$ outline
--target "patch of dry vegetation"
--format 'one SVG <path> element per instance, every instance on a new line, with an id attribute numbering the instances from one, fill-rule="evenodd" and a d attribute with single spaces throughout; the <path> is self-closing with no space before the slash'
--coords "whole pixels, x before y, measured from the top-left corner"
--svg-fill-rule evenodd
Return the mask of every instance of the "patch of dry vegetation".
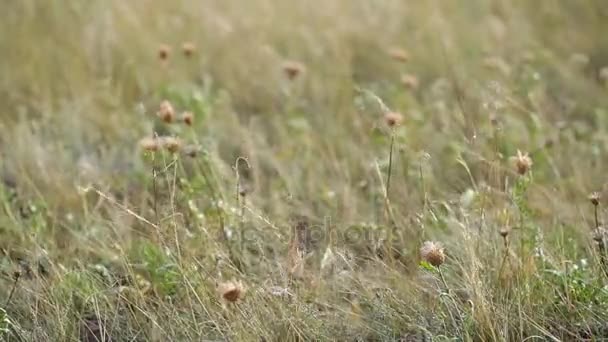
<path id="1" fill-rule="evenodd" d="M 331 340 L 347 341 L 522 340 L 536 336 L 550 341 L 608 338 L 608 259 L 605 227 L 605 172 L 608 161 L 608 43 L 608 10 L 602 1 L 369 1 L 365 0 L 147 1 L 20 1 L 3 5 L 0 76 L 0 178 L 0 289 L 5 299 L 0 305 L 0 340 L 31 341 L 274 341 Z"/>

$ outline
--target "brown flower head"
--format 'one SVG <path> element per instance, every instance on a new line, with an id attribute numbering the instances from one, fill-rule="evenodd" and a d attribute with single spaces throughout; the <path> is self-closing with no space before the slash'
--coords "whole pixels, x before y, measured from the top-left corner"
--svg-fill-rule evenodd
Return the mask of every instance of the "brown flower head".
<path id="1" fill-rule="evenodd" d="M 603 66 L 599 71 L 598 76 L 599 74 L 599 79 L 607 84 L 608 84 L 608 66 Z"/>
<path id="2" fill-rule="evenodd" d="M 599 192 L 592 192 L 588 197 L 589 201 L 595 206 L 598 206 L 600 202 L 600 199 L 601 197 Z"/>
<path id="3" fill-rule="evenodd" d="M 397 47 L 393 47 L 388 50 L 388 55 L 393 59 L 396 61 L 404 63 L 409 61 L 410 57 L 408 52 L 405 50 L 401 48 Z"/>
<path id="4" fill-rule="evenodd" d="M 393 127 L 397 126 L 401 124 L 403 120 L 403 116 L 400 113 L 396 112 L 388 112 L 384 115 L 384 119 L 386 123 L 389 127 Z"/>
<path id="5" fill-rule="evenodd" d="M 163 44 L 159 46 L 158 52 L 158 56 L 161 61 L 165 61 L 169 58 L 171 50 L 170 46 L 166 45 L 167 44 Z"/>
<path id="6" fill-rule="evenodd" d="M 516 170 L 519 175 L 525 175 L 531 168 L 533 164 L 533 162 L 528 153 L 523 153 L 519 150 L 517 150 L 517 154 L 511 158 L 515 166 Z"/>
<path id="7" fill-rule="evenodd" d="M 601 243 L 602 243 L 606 240 L 608 233 L 606 229 L 602 227 L 597 227 L 593 232 L 593 238 L 596 242 Z"/>
<path id="8" fill-rule="evenodd" d="M 405 74 L 401 76 L 401 83 L 405 88 L 414 90 L 418 88 L 419 84 L 418 78 L 415 76 L 411 74 Z"/>
<path id="9" fill-rule="evenodd" d="M 296 78 L 301 74 L 305 72 L 305 66 L 301 63 L 297 61 L 286 61 L 282 64 L 282 68 L 284 72 L 288 79 L 292 80 Z"/>
<path id="10" fill-rule="evenodd" d="M 182 114 L 182 118 L 181 118 L 185 125 L 192 126 L 194 118 L 194 114 L 192 112 L 188 111 Z"/>
<path id="11" fill-rule="evenodd" d="M 241 282 L 231 281 L 226 282 L 218 284 L 218 292 L 223 299 L 229 302 L 236 302 L 240 299 L 242 299 L 245 293 L 245 289 Z"/>
<path id="12" fill-rule="evenodd" d="M 167 100 L 163 100 L 160 104 L 159 110 L 157 114 L 162 121 L 166 123 L 172 123 L 174 120 L 175 116 L 175 112 L 173 107 L 169 101 Z"/>
<path id="13" fill-rule="evenodd" d="M 511 230 L 511 228 L 507 226 L 502 226 L 504 227 L 500 228 L 499 233 L 503 238 L 506 238 L 509 234 Z"/>
<path id="14" fill-rule="evenodd" d="M 446 257 L 444 251 L 444 249 L 440 243 L 429 241 L 425 241 L 420 250 L 421 259 L 436 267 L 442 265 L 445 261 Z"/>
<path id="15" fill-rule="evenodd" d="M 185 155 L 191 158 L 196 158 L 202 150 L 200 146 L 196 145 L 187 145 L 183 147 L 182 151 L 184 154 Z"/>
<path id="16" fill-rule="evenodd" d="M 190 57 L 195 53 L 196 49 L 196 47 L 194 43 L 192 42 L 184 42 L 182 45 L 182 51 L 185 57 Z"/>
<path id="17" fill-rule="evenodd" d="M 168 136 L 162 138 L 162 146 L 168 151 L 172 153 L 178 153 L 182 146 L 182 142 L 181 139 L 174 137 Z"/>
<path id="18" fill-rule="evenodd" d="M 155 152 L 159 150 L 161 146 L 159 139 L 151 137 L 144 137 L 146 138 L 142 138 L 139 142 L 139 145 L 142 150 L 150 152 Z"/>

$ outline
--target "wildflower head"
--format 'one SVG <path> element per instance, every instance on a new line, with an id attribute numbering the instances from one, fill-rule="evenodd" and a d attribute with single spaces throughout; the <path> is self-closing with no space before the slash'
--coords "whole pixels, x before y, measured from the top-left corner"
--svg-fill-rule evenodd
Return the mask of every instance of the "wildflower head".
<path id="1" fill-rule="evenodd" d="M 592 192 L 588 197 L 589 201 L 595 206 L 598 206 L 600 202 L 600 199 L 601 197 L 599 192 Z"/>
<path id="2" fill-rule="evenodd" d="M 525 175 L 531 168 L 533 164 L 533 162 L 528 153 L 523 153 L 519 150 L 517 150 L 517 154 L 511 158 L 515 166 L 516 170 L 519 175 Z"/>
<path id="3" fill-rule="evenodd" d="M 603 243 L 605 240 L 607 236 L 607 232 L 608 233 L 606 229 L 602 227 L 597 227 L 593 232 L 593 238 L 596 242 L 601 243 Z"/>
<path id="4" fill-rule="evenodd" d="M 187 111 L 182 114 L 182 118 L 181 118 L 184 124 L 185 124 L 188 126 L 192 126 L 194 118 L 194 114 L 191 112 Z"/>
<path id="5" fill-rule="evenodd" d="M 510 227 L 506 226 L 502 226 L 504 227 L 500 228 L 499 233 L 503 238 L 506 238 L 509 234 L 511 230 Z"/>
<path id="6" fill-rule="evenodd" d="M 157 114 L 162 121 L 166 123 L 172 123 L 174 120 L 175 116 L 175 112 L 173 107 L 169 101 L 165 100 L 161 102 L 158 113 Z"/>
<path id="7" fill-rule="evenodd" d="M 149 137 L 144 137 L 146 138 L 142 138 L 139 142 L 139 145 L 142 150 L 149 152 L 155 152 L 159 150 L 161 146 L 159 145 L 161 145 L 158 139 L 157 138 Z"/>
<path id="8" fill-rule="evenodd" d="M 169 58 L 171 50 L 170 46 L 166 45 L 167 44 L 163 44 L 159 46 L 158 52 L 158 56 L 161 61 L 165 61 Z"/>
<path id="9" fill-rule="evenodd" d="M 446 257 L 444 251 L 444 249 L 440 243 L 429 241 L 425 241 L 420 250 L 420 255 L 423 260 L 436 267 L 442 265 L 445 261 Z"/>
<path id="10" fill-rule="evenodd" d="M 393 47 L 388 50 L 388 55 L 393 59 L 396 61 L 404 63 L 409 61 L 410 57 L 408 52 L 405 50 L 401 48 L 397 47 Z"/>
<path id="11" fill-rule="evenodd" d="M 231 281 L 226 282 L 218 284 L 218 292 L 223 299 L 229 302 L 236 302 L 244 297 L 245 289 L 241 282 Z"/>
<path id="12" fill-rule="evenodd" d="M 396 112 L 388 112 L 384 115 L 384 119 L 386 123 L 389 127 L 394 127 L 400 125 L 403 120 L 403 116 L 400 113 Z"/>
<path id="13" fill-rule="evenodd" d="M 292 80 L 296 78 L 305 71 L 305 67 L 302 63 L 295 61 L 285 61 L 282 66 L 283 71 L 287 77 L 288 79 Z"/>
<path id="14" fill-rule="evenodd" d="M 194 43 L 192 42 L 184 42 L 182 45 L 182 51 L 185 57 L 190 57 L 195 53 L 196 49 L 196 47 Z"/>
<path id="15" fill-rule="evenodd" d="M 162 142 L 162 146 L 168 151 L 172 153 L 176 153 L 179 152 L 182 146 L 182 142 L 179 138 L 168 136 L 167 137 L 163 137 Z"/>
<path id="16" fill-rule="evenodd" d="M 401 76 L 401 83 L 405 88 L 414 90 L 418 88 L 419 84 L 418 78 L 415 76 L 411 74 L 405 74 Z"/>

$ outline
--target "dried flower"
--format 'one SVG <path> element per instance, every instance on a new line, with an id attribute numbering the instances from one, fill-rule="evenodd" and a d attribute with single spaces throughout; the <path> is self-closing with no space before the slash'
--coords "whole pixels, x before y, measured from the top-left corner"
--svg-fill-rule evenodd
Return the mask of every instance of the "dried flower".
<path id="1" fill-rule="evenodd" d="M 521 175 L 523 175 L 527 173 L 531 168 L 533 164 L 533 162 L 528 153 L 523 153 L 519 150 L 517 150 L 517 154 L 511 158 L 516 168 L 517 173 Z"/>
<path id="2" fill-rule="evenodd" d="M 221 283 L 218 286 L 218 291 L 221 297 L 225 300 L 229 302 L 236 302 L 244 296 L 245 290 L 244 285 L 240 282 L 232 281 Z"/>
<path id="3" fill-rule="evenodd" d="M 399 62 L 404 62 L 402 63 L 408 62 L 410 58 L 409 53 L 405 50 L 401 48 L 397 47 L 393 47 L 388 50 L 388 55 L 395 60 Z"/>
<path id="4" fill-rule="evenodd" d="M 191 158 L 193 158 L 197 157 L 201 150 L 201 147 L 197 145 L 186 145 L 188 146 L 184 146 L 182 150 L 185 155 Z"/>
<path id="5" fill-rule="evenodd" d="M 158 50 L 158 56 L 161 61 L 166 61 L 169 57 L 171 50 L 170 46 L 169 46 L 165 44 L 161 44 Z"/>
<path id="6" fill-rule="evenodd" d="M 445 261 L 446 255 L 445 257 L 444 249 L 440 243 L 429 241 L 425 241 L 420 250 L 421 259 L 436 267 L 442 265 Z"/>
<path id="7" fill-rule="evenodd" d="M 408 89 L 410 89 L 414 90 L 418 88 L 419 84 L 418 78 L 415 76 L 411 74 L 405 74 L 401 76 L 401 84 Z"/>
<path id="8" fill-rule="evenodd" d="M 587 197 L 594 206 L 598 206 L 600 202 L 600 199 L 601 197 L 599 192 L 593 192 Z"/>
<path id="9" fill-rule="evenodd" d="M 396 112 L 388 112 L 384 115 L 384 119 L 386 123 L 389 127 L 392 127 L 400 125 L 403 120 L 403 116 L 400 113 Z"/>
<path id="10" fill-rule="evenodd" d="M 194 114 L 192 112 L 188 111 L 182 114 L 182 118 L 181 118 L 185 125 L 192 126 L 194 118 Z"/>
<path id="11" fill-rule="evenodd" d="M 160 106 L 159 110 L 157 114 L 162 121 L 166 123 L 172 123 L 174 120 L 175 116 L 175 112 L 172 105 L 171 104 L 168 100 L 163 100 L 160 105 Z"/>
<path id="12" fill-rule="evenodd" d="M 172 153 L 177 153 L 180 149 L 182 145 L 182 141 L 179 138 L 167 136 L 162 138 L 162 146 Z"/>
<path id="13" fill-rule="evenodd" d="M 605 228 L 601 227 L 597 227 L 593 232 L 593 238 L 596 242 L 601 243 L 605 240 L 607 236 L 607 232 Z"/>
<path id="14" fill-rule="evenodd" d="M 159 139 L 151 137 L 145 137 L 140 140 L 139 143 L 140 148 L 144 150 L 145 151 L 151 152 L 155 152 L 159 150 L 161 146 Z"/>
<path id="15" fill-rule="evenodd" d="M 185 57 L 191 57 L 194 53 L 196 51 L 196 47 L 194 43 L 192 42 L 184 42 L 182 45 L 182 51 Z"/>
<path id="16" fill-rule="evenodd" d="M 299 76 L 301 74 L 305 72 L 305 67 L 302 63 L 295 61 L 285 61 L 282 66 L 282 68 L 284 72 L 288 79 L 292 80 Z"/>
<path id="17" fill-rule="evenodd" d="M 510 227 L 506 226 L 502 226 L 504 227 L 500 228 L 499 233 L 503 238 L 506 238 L 509 234 L 511 230 Z"/>

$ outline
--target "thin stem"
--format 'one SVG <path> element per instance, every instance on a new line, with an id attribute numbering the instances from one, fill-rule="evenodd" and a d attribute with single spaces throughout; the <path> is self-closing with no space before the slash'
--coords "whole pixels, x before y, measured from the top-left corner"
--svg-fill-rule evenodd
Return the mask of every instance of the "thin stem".
<path id="1" fill-rule="evenodd" d="M 156 157 L 153 153 L 152 158 L 153 158 L 152 162 L 153 162 L 152 169 L 152 173 L 153 201 L 153 208 L 155 216 L 155 222 L 158 226 L 159 224 L 159 220 L 157 204 L 157 187 L 156 182 L 157 172 L 156 161 Z"/>
<path id="2" fill-rule="evenodd" d="M 499 278 L 502 277 L 503 271 L 505 266 L 508 259 L 509 253 L 509 241 L 508 236 L 505 236 L 504 239 L 504 255 L 501 264 L 499 272 Z"/>
<path id="3" fill-rule="evenodd" d="M 13 285 L 5 304 L 5 307 L 8 307 L 16 290 L 21 274 L 20 272 L 16 272 L 14 275 L 14 280 Z"/>
<path id="4" fill-rule="evenodd" d="M 595 225 L 595 228 L 599 228 L 599 224 L 598 211 L 598 205 L 595 205 L 594 208 Z"/>
<path id="5" fill-rule="evenodd" d="M 392 169 L 393 156 L 393 152 L 395 137 L 395 133 L 394 129 L 392 129 L 391 134 L 390 146 L 389 155 L 389 161 L 388 170 L 385 194 L 386 192 L 386 197 L 389 198 L 390 183 L 391 179 Z"/>
<path id="6" fill-rule="evenodd" d="M 440 267 L 437 267 L 440 278 L 445 288 L 446 292 L 446 293 L 450 294 L 450 289 L 445 279 L 442 271 Z"/>

